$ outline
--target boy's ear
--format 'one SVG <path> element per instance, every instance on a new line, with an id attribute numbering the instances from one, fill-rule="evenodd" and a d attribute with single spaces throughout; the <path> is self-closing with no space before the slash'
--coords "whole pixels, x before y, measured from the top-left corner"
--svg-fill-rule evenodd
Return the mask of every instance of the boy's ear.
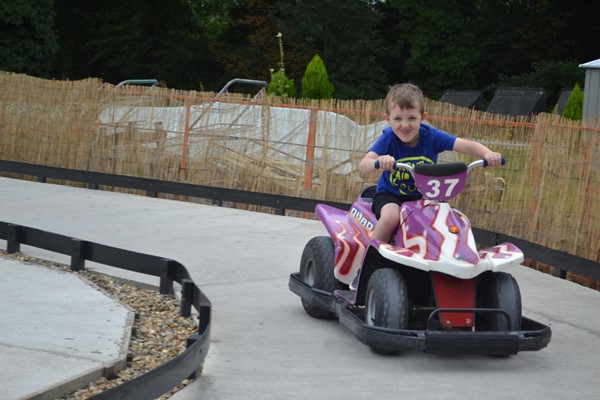
<path id="1" fill-rule="evenodd" d="M 383 116 L 385 121 L 389 121 L 389 115 L 386 113 L 384 113 Z"/>
<path id="2" fill-rule="evenodd" d="M 427 112 L 424 111 L 422 114 L 421 119 L 421 121 L 425 121 L 427 116 Z"/>

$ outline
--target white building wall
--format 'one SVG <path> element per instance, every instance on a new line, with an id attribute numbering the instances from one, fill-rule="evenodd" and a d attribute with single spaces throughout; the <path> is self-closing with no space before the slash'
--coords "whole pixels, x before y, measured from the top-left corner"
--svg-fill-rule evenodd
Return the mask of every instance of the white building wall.
<path id="1" fill-rule="evenodd" d="M 586 69 L 584 92 L 583 119 L 592 118 L 600 116 L 600 59 L 579 65 L 580 67 Z"/>

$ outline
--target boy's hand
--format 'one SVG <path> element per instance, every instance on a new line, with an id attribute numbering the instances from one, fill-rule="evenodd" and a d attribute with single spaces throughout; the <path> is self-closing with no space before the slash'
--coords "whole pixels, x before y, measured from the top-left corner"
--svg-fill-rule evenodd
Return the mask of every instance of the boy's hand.
<path id="1" fill-rule="evenodd" d="M 394 169 L 396 162 L 395 158 L 389 155 L 382 155 L 377 157 L 377 161 L 379 162 L 379 169 L 385 171 L 389 170 L 390 171 Z"/>
<path id="2" fill-rule="evenodd" d="M 489 167 L 493 167 L 500 166 L 502 157 L 500 153 L 492 152 L 485 154 L 484 158 L 486 161 Z"/>

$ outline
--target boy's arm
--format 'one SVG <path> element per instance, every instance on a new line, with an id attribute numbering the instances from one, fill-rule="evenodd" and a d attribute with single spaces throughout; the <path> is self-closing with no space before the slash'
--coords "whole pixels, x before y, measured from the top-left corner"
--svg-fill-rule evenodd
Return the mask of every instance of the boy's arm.
<path id="1" fill-rule="evenodd" d="M 359 173 L 364 176 L 372 173 L 376 171 L 375 166 L 374 168 L 375 160 L 377 160 L 378 154 L 372 151 L 369 151 L 363 158 L 359 163 Z"/>
<path id="2" fill-rule="evenodd" d="M 487 161 L 488 165 L 493 167 L 501 165 L 501 154 L 496 152 L 492 151 L 484 145 L 478 142 L 473 141 L 459 138 L 457 137 L 452 150 L 462 153 L 470 155 Z"/>

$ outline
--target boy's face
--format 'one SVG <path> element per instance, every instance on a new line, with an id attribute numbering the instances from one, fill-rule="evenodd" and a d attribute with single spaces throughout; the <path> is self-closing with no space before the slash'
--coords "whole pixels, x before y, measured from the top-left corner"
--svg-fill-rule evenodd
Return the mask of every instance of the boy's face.
<path id="1" fill-rule="evenodd" d="M 400 109 L 400 107 L 396 105 L 390 110 L 389 114 L 385 114 L 385 119 L 391 126 L 395 134 L 402 142 L 411 147 L 413 147 L 417 145 L 419 141 L 419 133 L 420 123 L 426 118 L 426 113 L 421 114 L 419 110 L 415 108 L 405 109 Z"/>

